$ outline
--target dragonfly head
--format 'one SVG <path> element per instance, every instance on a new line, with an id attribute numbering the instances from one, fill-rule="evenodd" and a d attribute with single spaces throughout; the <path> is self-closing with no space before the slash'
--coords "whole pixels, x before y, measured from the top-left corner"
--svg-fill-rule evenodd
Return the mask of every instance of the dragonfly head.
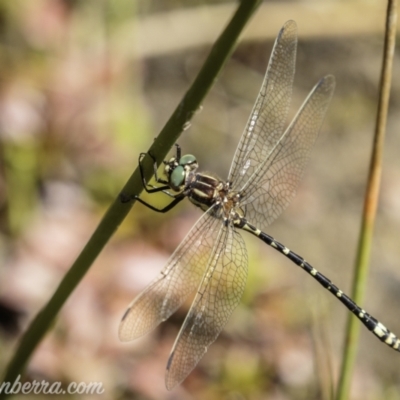
<path id="1" fill-rule="evenodd" d="M 179 160 L 175 157 L 172 157 L 170 160 L 165 162 L 165 166 L 164 171 L 168 179 L 169 184 L 173 190 L 180 191 L 185 184 L 186 178 L 189 174 L 193 172 L 198 168 L 198 164 L 195 156 L 189 154 L 182 156 Z"/>

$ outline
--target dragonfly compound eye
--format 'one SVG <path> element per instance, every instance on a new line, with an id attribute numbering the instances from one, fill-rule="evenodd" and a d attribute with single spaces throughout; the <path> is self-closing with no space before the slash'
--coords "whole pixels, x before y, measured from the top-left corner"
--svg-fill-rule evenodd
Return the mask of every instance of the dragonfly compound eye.
<path id="1" fill-rule="evenodd" d="M 184 184 L 185 178 L 185 174 L 186 174 L 183 166 L 179 164 L 172 172 L 169 179 L 170 184 L 172 189 L 178 189 Z"/>
<path id="2" fill-rule="evenodd" d="M 194 155 L 188 154 L 181 157 L 179 163 L 182 166 L 190 165 L 192 164 L 196 164 L 197 162 L 196 158 Z"/>

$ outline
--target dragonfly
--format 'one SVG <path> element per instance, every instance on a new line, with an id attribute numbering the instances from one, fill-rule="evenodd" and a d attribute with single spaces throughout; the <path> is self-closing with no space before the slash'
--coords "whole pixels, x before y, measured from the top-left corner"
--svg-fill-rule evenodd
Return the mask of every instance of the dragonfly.
<path id="1" fill-rule="evenodd" d="M 293 198 L 317 137 L 335 88 L 335 78 L 331 75 L 325 76 L 315 85 L 288 127 L 284 129 L 290 105 L 294 75 L 297 44 L 297 25 L 293 20 L 284 24 L 275 41 L 265 76 L 258 96 L 235 153 L 227 180 L 223 180 L 213 174 L 198 172 L 198 163 L 194 154 L 181 155 L 181 148 L 177 144 L 175 156 L 164 162 L 165 180 L 157 175 L 157 163 L 153 157 L 153 165 L 156 185 L 149 185 L 144 178 L 142 163 L 145 153 L 140 154 L 139 163 L 144 189 L 149 193 L 163 193 L 171 198 L 171 203 L 160 209 L 136 196 L 135 200 L 157 212 L 167 212 L 186 197 L 204 212 L 172 255 L 158 276 L 135 298 L 126 311 L 119 326 L 119 337 L 121 341 L 129 341 L 146 334 L 171 316 L 191 294 L 195 296 L 174 344 L 167 363 L 165 380 L 166 388 L 170 390 L 186 378 L 216 339 L 241 299 L 246 284 L 248 260 L 246 249 L 241 232 L 248 232 L 282 254 L 307 273 L 331 293 L 367 327 L 375 336 L 395 350 L 400 351 L 400 340 L 380 322 L 360 307 L 330 280 L 300 256 L 263 231 L 279 216 Z"/>

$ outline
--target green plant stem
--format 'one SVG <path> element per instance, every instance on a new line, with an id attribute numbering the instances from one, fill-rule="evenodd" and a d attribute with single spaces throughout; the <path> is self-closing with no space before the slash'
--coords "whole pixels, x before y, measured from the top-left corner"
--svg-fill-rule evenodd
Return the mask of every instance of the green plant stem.
<path id="1" fill-rule="evenodd" d="M 397 18 L 397 0 L 388 0 L 383 60 L 381 72 L 379 98 L 373 146 L 361 225 L 352 290 L 352 297 L 356 303 L 361 304 L 363 300 L 367 279 L 372 238 L 377 206 L 381 176 L 383 151 L 391 83 L 393 57 L 394 55 Z M 345 343 L 338 390 L 336 400 L 347 400 L 349 396 L 352 374 L 354 369 L 359 333 L 360 324 L 356 317 L 350 314 L 347 323 Z"/>
<path id="2" fill-rule="evenodd" d="M 8 366 L 3 382 L 14 382 L 17 377 L 24 369 L 30 357 L 55 319 L 56 315 L 88 270 L 101 251 L 130 210 L 134 202 L 122 203 L 119 196 L 111 205 L 95 231 L 49 301 L 36 316 L 20 340 L 19 345 Z M 225 62 L 233 50 L 235 42 L 249 19 L 262 0 L 243 0 L 231 20 L 214 45 L 206 61 L 193 84 L 182 100 L 149 150 L 159 163 L 165 158 L 169 150 L 176 141 L 185 126 L 198 108 Z M 137 168 L 127 182 L 121 193 L 128 196 L 139 195 L 142 190 L 142 186 L 139 169 Z M 153 168 L 146 168 L 146 178 L 150 179 L 153 172 Z M 150 162 L 149 156 L 144 161 Z M 0 397 L 6 397 L 3 392 Z"/>

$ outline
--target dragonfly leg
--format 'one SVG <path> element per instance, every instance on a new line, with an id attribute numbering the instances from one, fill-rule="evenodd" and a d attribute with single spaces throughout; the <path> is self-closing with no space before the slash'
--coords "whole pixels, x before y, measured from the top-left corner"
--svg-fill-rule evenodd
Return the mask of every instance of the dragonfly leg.
<path id="1" fill-rule="evenodd" d="M 161 213 L 165 213 L 172 209 L 173 208 L 181 201 L 186 197 L 181 193 L 178 193 L 180 194 L 173 196 L 175 197 L 173 201 L 166 206 L 160 209 L 152 205 L 141 199 L 137 196 L 134 196 L 132 200 L 134 199 L 136 200 L 148 208 L 154 211 Z"/>
<path id="2" fill-rule="evenodd" d="M 153 171 L 155 179 L 157 183 L 163 184 L 164 185 L 158 187 L 147 183 L 146 179 L 145 179 L 143 167 L 142 163 L 143 159 L 146 155 L 146 153 L 140 153 L 139 160 L 138 162 L 143 186 L 147 193 L 152 193 L 161 192 L 166 190 L 170 188 L 167 181 L 163 179 L 160 178 L 157 173 L 157 167 L 158 169 L 157 163 L 154 156 L 149 152 L 148 155 L 152 158 L 153 162 Z"/>
<path id="3" fill-rule="evenodd" d="M 176 155 L 175 157 L 178 163 L 179 163 L 179 162 L 181 158 L 181 148 L 179 144 L 177 143 L 175 143 L 176 149 Z"/>

